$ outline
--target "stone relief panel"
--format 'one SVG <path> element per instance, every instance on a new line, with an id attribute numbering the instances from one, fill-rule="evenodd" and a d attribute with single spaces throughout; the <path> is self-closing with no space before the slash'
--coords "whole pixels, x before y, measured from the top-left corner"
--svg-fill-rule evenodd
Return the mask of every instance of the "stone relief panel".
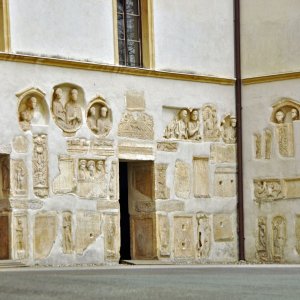
<path id="1" fill-rule="evenodd" d="M 45 98 L 45 93 L 40 90 L 41 89 L 35 88 L 30 88 L 15 95 L 19 98 L 18 113 L 19 123 L 21 130 L 27 131 L 31 129 L 31 127 L 36 125 L 40 126 L 47 125 L 49 121 L 49 113 L 47 104 Z"/>
<path id="2" fill-rule="evenodd" d="M 210 251 L 211 247 L 211 230 L 209 216 L 206 215 L 201 213 L 197 213 L 196 215 L 197 223 L 197 244 L 198 258 L 208 258 L 209 256 Z"/>
<path id="3" fill-rule="evenodd" d="M 154 126 L 153 117 L 144 112 L 128 111 L 123 114 L 123 115 L 118 127 L 118 134 L 120 137 L 137 138 L 135 139 L 153 140 L 154 138 Z"/>
<path id="4" fill-rule="evenodd" d="M 127 159 L 136 160 L 138 155 L 144 159 L 147 157 L 150 161 L 154 159 L 154 149 L 153 145 L 146 144 L 142 144 L 122 141 L 123 142 L 119 142 L 118 147 L 118 157 L 121 159 Z"/>
<path id="5" fill-rule="evenodd" d="M 12 142 L 13 149 L 18 153 L 24 153 L 28 152 L 29 143 L 27 138 L 24 136 L 20 135 L 15 137 L 14 138 Z"/>
<path id="6" fill-rule="evenodd" d="M 218 141 L 220 136 L 220 131 L 218 121 L 216 107 L 210 104 L 206 104 L 208 105 L 203 106 L 202 110 L 203 124 L 203 137 L 205 141 Z"/>
<path id="7" fill-rule="evenodd" d="M 119 198 L 119 172 L 118 167 L 119 165 L 117 161 L 113 161 L 111 164 L 110 174 L 109 187 L 109 196 L 111 200 L 118 200 Z"/>
<path id="8" fill-rule="evenodd" d="M 94 198 L 98 197 L 105 198 L 107 194 L 106 173 L 105 160 L 93 159 L 78 159 L 77 182 L 77 194 L 79 197 L 90 198 Z"/>
<path id="9" fill-rule="evenodd" d="M 283 198 L 293 199 L 298 198 L 300 197 L 300 178 L 288 178 L 290 179 L 286 179 L 282 180 L 282 190 Z"/>
<path id="10" fill-rule="evenodd" d="M 58 157 L 58 161 L 59 175 L 54 179 L 53 184 L 53 192 L 56 194 L 62 194 L 75 192 L 76 186 L 75 168 L 74 159 L 67 155 L 59 155 Z"/>
<path id="11" fill-rule="evenodd" d="M 99 212 L 95 211 L 78 211 L 77 214 L 76 238 L 75 246 L 76 252 L 76 253 L 82 255 L 87 248 L 96 240 L 101 233 L 101 215 Z"/>
<path id="12" fill-rule="evenodd" d="M 47 197 L 49 188 L 48 181 L 48 146 L 47 135 L 33 135 L 33 144 L 34 144 L 32 161 L 33 175 L 33 182 L 34 194 L 39 197 Z"/>
<path id="13" fill-rule="evenodd" d="M 290 122 L 286 124 L 277 124 L 276 127 L 276 132 L 277 140 L 278 144 L 279 154 L 284 157 L 294 157 L 294 133 L 293 126 Z"/>
<path id="14" fill-rule="evenodd" d="M 209 158 L 207 157 L 194 157 L 193 160 L 193 186 L 194 196 L 197 197 L 208 197 L 209 195 L 209 183 L 210 179 L 209 174 Z"/>
<path id="15" fill-rule="evenodd" d="M 157 214 L 158 221 L 159 241 L 159 252 L 161 257 L 169 257 L 170 255 L 170 227 L 169 220 L 167 215 L 163 215 L 159 214 L 158 216 Z"/>
<path id="16" fill-rule="evenodd" d="M 281 199 L 283 198 L 281 181 L 278 179 L 254 179 L 254 195 L 256 200 L 259 201 L 271 201 Z"/>
<path id="17" fill-rule="evenodd" d="M 230 144 L 226 145 L 220 144 L 211 144 L 210 149 L 210 160 L 215 163 L 235 163 L 236 161 L 236 145 Z"/>
<path id="18" fill-rule="evenodd" d="M 258 159 L 262 159 L 262 135 L 259 133 L 254 133 L 255 149 L 255 158 Z"/>
<path id="19" fill-rule="evenodd" d="M 296 243 L 295 247 L 298 254 L 299 256 L 300 254 L 300 215 L 296 215 L 295 218 L 295 233 Z"/>
<path id="20" fill-rule="evenodd" d="M 26 165 L 24 161 L 22 160 L 11 160 L 11 166 L 12 170 L 11 175 L 11 179 L 10 181 L 12 186 L 11 187 L 11 195 L 14 197 L 19 197 L 26 198 L 28 194 L 28 174 Z"/>
<path id="21" fill-rule="evenodd" d="M 175 139 L 192 140 L 197 141 L 201 140 L 200 128 L 199 109 L 193 109 L 183 108 L 177 112 L 174 118 L 167 126 L 164 133 L 164 137 L 168 139 L 174 138 Z"/>
<path id="22" fill-rule="evenodd" d="M 234 168 L 227 167 L 225 168 L 216 168 L 215 174 L 214 185 L 215 196 L 222 197 L 232 197 L 236 196 L 236 169 Z"/>
<path id="23" fill-rule="evenodd" d="M 14 257 L 17 259 L 26 259 L 28 256 L 28 230 L 27 215 L 25 214 L 16 214 L 14 215 L 13 224 L 13 229 L 14 227 L 13 236 L 14 241 L 13 243 Z"/>
<path id="24" fill-rule="evenodd" d="M 174 254 L 175 258 L 184 258 L 188 259 L 190 258 L 194 258 L 195 255 L 194 244 L 193 218 L 190 216 L 174 216 Z"/>
<path id="25" fill-rule="evenodd" d="M 235 116 L 227 115 L 223 120 L 221 123 L 220 127 L 222 139 L 226 144 L 235 144 L 236 142 L 236 118 Z"/>
<path id="26" fill-rule="evenodd" d="M 114 146 L 114 141 L 112 140 L 96 139 L 94 139 L 90 141 L 90 153 L 95 155 L 107 157 L 109 156 L 113 156 L 115 155 Z"/>
<path id="27" fill-rule="evenodd" d="M 105 259 L 108 260 L 118 260 L 119 258 L 119 250 L 120 246 L 119 243 L 120 239 L 119 224 L 119 218 L 117 214 L 106 214 L 104 217 L 104 232 L 105 254 Z"/>
<path id="28" fill-rule="evenodd" d="M 178 144 L 175 142 L 158 142 L 157 145 L 157 149 L 158 151 L 173 152 L 177 152 L 178 148 Z"/>
<path id="29" fill-rule="evenodd" d="M 266 262 L 269 260 L 268 249 L 268 237 L 267 222 L 267 218 L 265 217 L 259 217 L 257 223 L 257 231 L 256 250 L 256 256 L 258 261 L 262 262 Z"/>
<path id="30" fill-rule="evenodd" d="M 40 213 L 36 214 L 35 218 L 34 235 L 34 255 L 35 259 L 42 259 L 48 257 L 51 251 L 56 238 L 57 232 L 57 216 L 55 212 L 49 212 L 45 213 Z"/>
<path id="31" fill-rule="evenodd" d="M 217 242 L 224 242 L 233 241 L 234 237 L 233 236 L 232 223 L 231 219 L 231 215 L 225 214 L 217 214 L 213 216 L 214 239 Z"/>
<path id="32" fill-rule="evenodd" d="M 166 181 L 166 175 L 168 164 L 158 163 L 160 164 L 155 164 L 155 199 L 168 199 L 170 196 L 170 190 L 167 186 Z"/>
<path id="33" fill-rule="evenodd" d="M 272 250 L 273 256 L 273 261 L 276 262 L 282 262 L 284 259 L 284 250 L 286 242 L 286 221 L 284 217 L 282 216 L 277 216 L 273 218 L 272 223 L 272 235 L 273 241 L 272 245 L 273 251 Z"/>
<path id="34" fill-rule="evenodd" d="M 83 120 L 83 116 L 82 111 L 85 103 L 83 90 L 78 86 L 66 83 L 65 84 L 61 84 L 54 87 L 53 97 L 52 102 L 52 115 L 56 124 L 63 132 L 67 136 L 71 136 L 81 127 Z"/>
<path id="35" fill-rule="evenodd" d="M 73 139 L 68 139 L 67 142 L 67 152 L 70 154 L 87 154 L 89 150 L 90 146 L 90 141 L 84 138 L 77 138 Z"/>
<path id="36" fill-rule="evenodd" d="M 106 102 L 103 98 L 99 97 L 97 97 L 92 100 L 88 106 L 87 111 L 87 124 L 90 130 L 96 135 L 100 137 L 103 137 L 108 135 L 112 127 L 112 112 L 110 108 L 108 107 Z"/>
<path id="37" fill-rule="evenodd" d="M 62 236 L 62 245 L 63 253 L 65 254 L 69 254 L 73 253 L 74 244 L 73 241 L 73 232 L 72 217 L 72 213 L 70 212 L 63 212 L 62 214 L 63 222 L 62 227 L 63 225 Z"/>
<path id="38" fill-rule="evenodd" d="M 265 151 L 265 159 L 269 159 L 271 158 L 272 148 L 272 131 L 268 128 L 264 130 L 264 135 Z"/>
<path id="39" fill-rule="evenodd" d="M 141 111 L 145 110 L 145 103 L 144 92 L 136 91 L 132 90 L 126 92 L 126 106 L 127 110 L 137 111 Z"/>
<path id="40" fill-rule="evenodd" d="M 0 188 L 1 186 L 0 193 L 0 199 L 5 199 L 7 200 L 9 198 L 11 186 L 10 182 L 13 182 L 13 178 L 9 178 L 12 176 L 10 169 L 10 156 L 6 154 L 0 154 L 0 170 L 1 168 L 0 177 Z M 14 191 L 13 189 L 12 193 Z"/>
<path id="41" fill-rule="evenodd" d="M 175 193 L 177 197 L 182 198 L 188 198 L 190 193 L 190 165 L 180 160 L 176 160 L 175 167 L 175 177 L 174 181 Z"/>

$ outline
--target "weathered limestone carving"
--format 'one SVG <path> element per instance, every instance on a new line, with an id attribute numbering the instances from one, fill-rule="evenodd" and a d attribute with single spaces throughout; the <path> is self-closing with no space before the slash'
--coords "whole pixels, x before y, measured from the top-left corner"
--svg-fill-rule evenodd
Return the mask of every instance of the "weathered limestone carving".
<path id="1" fill-rule="evenodd" d="M 28 150 L 28 145 L 29 143 L 26 137 L 21 135 L 19 136 L 14 137 L 12 144 L 14 149 L 17 153 L 26 153 Z"/>
<path id="2" fill-rule="evenodd" d="M 118 192 L 119 190 L 119 182 L 118 173 L 119 175 L 118 167 L 118 163 L 115 161 L 114 160 L 111 164 L 110 174 L 109 189 L 109 196 L 111 200 L 118 200 L 119 198 Z"/>
<path id="3" fill-rule="evenodd" d="M 177 139 L 192 140 L 196 140 L 196 141 L 201 139 L 200 129 L 199 110 L 197 109 L 193 109 L 183 108 L 178 112 L 176 116 L 167 126 L 164 133 L 164 137 L 168 139 L 173 138 Z"/>
<path id="4" fill-rule="evenodd" d="M 52 111 L 55 122 L 58 127 L 62 129 L 65 135 L 72 135 L 81 127 L 83 119 L 82 114 L 82 108 L 84 104 L 84 96 L 83 91 L 80 87 L 68 84 L 62 84 L 54 88 L 52 104 Z"/>
<path id="5" fill-rule="evenodd" d="M 35 88 L 30 88 L 17 94 L 17 96 L 19 99 L 19 105 L 18 109 L 19 119 L 19 123 L 22 130 L 26 131 L 30 129 L 32 125 L 45 125 L 48 123 L 49 117 L 48 107 L 45 100 L 45 93 L 39 89 Z"/>
<path id="6" fill-rule="evenodd" d="M 211 245 L 211 230 L 209 221 L 209 217 L 206 215 L 201 213 L 197 213 L 196 215 L 197 223 L 197 245 L 198 257 L 201 258 L 206 258 L 209 256 Z"/>
<path id="7" fill-rule="evenodd" d="M 111 110 L 107 105 L 106 101 L 100 97 L 97 97 L 92 100 L 88 106 L 87 111 L 87 124 L 91 131 L 96 135 L 102 137 L 107 136 L 110 131 L 112 127 L 112 114 Z"/>
<path id="8" fill-rule="evenodd" d="M 154 156 L 154 149 L 153 145 L 137 143 L 127 142 L 121 141 L 123 142 L 119 142 L 118 147 L 118 154 L 119 158 L 124 159 L 137 159 L 137 156 L 143 157 L 148 156 L 149 160 L 153 160 Z"/>
<path id="9" fill-rule="evenodd" d="M 28 235 L 27 218 L 26 214 L 15 214 L 14 216 L 14 220 L 13 224 L 14 228 L 14 241 L 13 245 L 14 253 L 16 259 L 24 259 L 28 257 Z"/>
<path id="10" fill-rule="evenodd" d="M 255 142 L 255 158 L 257 159 L 261 159 L 262 157 L 262 137 L 260 133 L 256 133 L 254 134 Z"/>
<path id="11" fill-rule="evenodd" d="M 254 195 L 256 200 L 261 201 L 270 201 L 274 200 L 281 199 L 283 198 L 281 181 L 278 179 L 254 179 Z"/>
<path id="12" fill-rule="evenodd" d="M 106 178 L 105 161 L 96 159 L 79 159 L 78 164 L 78 168 L 77 177 L 78 175 L 77 192 L 78 196 L 88 198 L 94 198 L 98 197 L 105 198 L 107 194 Z"/>
<path id="13" fill-rule="evenodd" d="M 132 90 L 126 92 L 126 106 L 127 110 L 137 111 L 141 111 L 145 110 L 145 105 L 144 92 L 136 91 Z"/>
<path id="14" fill-rule="evenodd" d="M 156 210 L 158 211 L 169 212 L 173 212 L 178 211 L 176 212 L 184 211 L 185 205 L 184 201 L 176 200 L 160 200 L 162 201 L 157 200 L 156 203 Z"/>
<path id="15" fill-rule="evenodd" d="M 209 195 L 209 183 L 210 179 L 209 174 L 209 158 L 207 157 L 194 157 L 193 160 L 193 184 L 194 196 L 197 197 L 208 197 Z"/>
<path id="16" fill-rule="evenodd" d="M 90 141 L 84 138 L 75 138 L 77 139 L 73 139 L 67 140 L 67 152 L 71 154 L 85 154 L 88 152 L 90 145 Z"/>
<path id="17" fill-rule="evenodd" d="M 109 156 L 113 156 L 115 155 L 114 146 L 114 141 L 112 140 L 94 139 L 90 141 L 90 153 L 95 155 L 107 157 Z"/>
<path id="18" fill-rule="evenodd" d="M 282 190 L 283 198 L 291 199 L 295 199 L 300 197 L 300 178 L 287 178 L 282 181 Z"/>
<path id="19" fill-rule="evenodd" d="M 293 157 L 294 155 L 294 135 L 293 124 L 289 123 L 285 124 L 277 124 L 276 127 L 276 132 L 278 144 L 279 152 L 280 155 L 284 157 Z"/>
<path id="20" fill-rule="evenodd" d="M 59 155 L 58 160 L 58 165 L 60 173 L 54 180 L 53 183 L 53 192 L 57 194 L 61 194 L 70 193 L 74 192 L 76 188 L 75 167 L 74 163 L 74 159 L 67 155 Z"/>
<path id="21" fill-rule="evenodd" d="M 218 214 L 213 216 L 214 239 L 216 242 L 233 241 L 233 235 L 232 226 L 231 215 L 225 214 Z"/>
<path id="22" fill-rule="evenodd" d="M 284 249 L 286 242 L 286 221 L 284 217 L 280 216 L 277 216 L 273 218 L 272 223 L 272 228 L 273 246 L 273 261 L 276 262 L 282 262 L 284 259 Z"/>
<path id="23" fill-rule="evenodd" d="M 119 219 L 117 214 L 106 214 L 104 218 L 104 232 L 105 254 L 105 259 L 110 260 L 118 260 L 119 258 L 119 242 L 120 238 L 119 227 Z"/>
<path id="24" fill-rule="evenodd" d="M 11 181 L 12 185 L 11 192 L 13 197 L 26 197 L 28 193 L 28 175 L 26 165 L 24 161 L 22 160 L 12 160 L 11 163 L 12 170 L 11 175 Z"/>
<path id="25" fill-rule="evenodd" d="M 157 145 L 157 149 L 158 151 L 173 152 L 177 152 L 178 146 L 179 145 L 175 142 L 158 142 Z"/>
<path id="26" fill-rule="evenodd" d="M 265 149 L 265 159 L 270 159 L 272 150 L 272 134 L 271 130 L 267 128 L 267 129 L 264 130 Z"/>
<path id="27" fill-rule="evenodd" d="M 223 120 L 221 123 L 221 135 L 224 142 L 228 144 L 232 144 L 236 143 L 236 117 L 228 115 L 223 119 Z"/>
<path id="28" fill-rule="evenodd" d="M 48 257 L 50 253 L 56 238 L 57 232 L 57 216 L 55 212 L 47 212 L 43 213 L 37 213 L 35 217 L 34 236 L 34 255 L 35 259 L 42 259 Z"/>
<path id="29" fill-rule="evenodd" d="M 300 215 L 296 215 L 295 218 L 295 230 L 296 246 L 296 250 L 299 256 L 300 254 Z"/>
<path id="30" fill-rule="evenodd" d="M 93 211 L 78 211 L 77 214 L 76 238 L 75 249 L 76 247 L 76 253 L 79 254 L 83 254 L 86 249 L 97 239 L 101 232 L 101 215 L 99 212 Z"/>
<path id="31" fill-rule="evenodd" d="M 175 188 L 175 193 L 177 197 L 182 198 L 188 198 L 190 193 L 190 166 L 189 164 L 179 160 L 176 160 L 175 167 L 175 180 L 174 184 Z"/>
<path id="32" fill-rule="evenodd" d="M 215 196 L 222 197 L 234 197 L 236 194 L 236 169 L 234 168 L 227 167 L 225 168 L 216 168 L 215 175 L 214 186 Z"/>
<path id="33" fill-rule="evenodd" d="M 39 197 L 47 197 L 48 195 L 48 152 L 47 135 L 33 135 L 33 143 L 34 145 L 32 162 L 33 172 L 33 186 L 35 195 Z"/>
<path id="34" fill-rule="evenodd" d="M 62 243 L 63 253 L 68 254 L 74 253 L 73 252 L 73 234 L 72 217 L 72 213 L 70 212 L 63 212 L 62 214 L 63 222 L 62 239 Z"/>
<path id="35" fill-rule="evenodd" d="M 122 137 L 126 137 L 133 138 L 148 140 L 153 140 L 154 137 L 153 120 L 152 116 L 149 115 L 144 112 L 130 112 L 128 111 L 124 113 L 122 118 L 119 124 L 118 131 L 118 135 Z"/>
<path id="36" fill-rule="evenodd" d="M 160 256 L 165 257 L 169 257 L 170 255 L 170 227 L 169 220 L 167 215 L 157 215 L 158 220 L 159 240 L 159 246 Z"/>
<path id="37" fill-rule="evenodd" d="M 267 227 L 267 221 L 266 217 L 259 217 L 258 220 L 258 228 L 256 246 L 256 253 L 258 261 L 263 262 L 267 262 L 269 258 L 268 257 L 268 242 L 267 238 L 268 234 Z"/>
<path id="38" fill-rule="evenodd" d="M 155 199 L 168 199 L 170 195 L 170 189 L 167 187 L 166 182 L 166 173 L 168 165 L 169 164 L 165 164 L 159 163 L 161 164 L 155 164 Z"/>
<path id="39" fill-rule="evenodd" d="M 203 137 L 205 141 L 218 141 L 220 136 L 220 131 L 218 125 L 217 113 L 216 108 L 212 105 L 209 104 L 204 106 L 202 110 L 203 122 Z"/>
<path id="40" fill-rule="evenodd" d="M 174 236 L 174 254 L 175 258 L 194 258 L 195 255 L 194 244 L 193 220 L 191 216 L 174 216 L 174 233 L 176 233 Z"/>
<path id="41" fill-rule="evenodd" d="M 217 144 L 213 143 L 215 144 L 211 144 L 210 151 L 210 160 L 215 163 L 235 163 L 236 161 L 236 145 L 234 144 L 222 145 L 224 144 Z"/>

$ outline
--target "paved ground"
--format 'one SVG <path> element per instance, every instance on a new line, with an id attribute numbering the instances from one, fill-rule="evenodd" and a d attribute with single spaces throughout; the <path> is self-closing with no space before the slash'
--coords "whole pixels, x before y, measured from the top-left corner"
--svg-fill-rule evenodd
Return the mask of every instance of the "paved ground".
<path id="1" fill-rule="evenodd" d="M 247 266 L 211 266 L 207 267 L 201 266 L 153 266 L 149 267 L 141 266 L 122 266 L 118 267 L 85 269 L 81 268 L 68 269 L 64 268 L 58 269 L 32 269 L 26 268 L 15 270 L 0 270 L 0 300 L 7 300 L 13 299 L 32 300 L 54 299 L 58 300 L 67 299 L 75 300 L 98 299 L 163 299 L 283 299 L 287 300 L 294 299 L 300 300 L 300 267 L 284 266 L 269 266 L 265 267 Z"/>

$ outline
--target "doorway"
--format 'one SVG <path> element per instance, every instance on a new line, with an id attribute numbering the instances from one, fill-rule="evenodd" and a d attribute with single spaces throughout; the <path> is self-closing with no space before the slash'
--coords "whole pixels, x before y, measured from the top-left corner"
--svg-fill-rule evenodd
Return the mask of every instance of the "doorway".
<path id="1" fill-rule="evenodd" d="M 157 258 L 156 241 L 156 219 L 154 193 L 154 182 L 153 161 L 121 161 L 119 166 L 120 194 L 120 207 L 121 245 L 120 254 L 121 260 L 140 260 Z"/>

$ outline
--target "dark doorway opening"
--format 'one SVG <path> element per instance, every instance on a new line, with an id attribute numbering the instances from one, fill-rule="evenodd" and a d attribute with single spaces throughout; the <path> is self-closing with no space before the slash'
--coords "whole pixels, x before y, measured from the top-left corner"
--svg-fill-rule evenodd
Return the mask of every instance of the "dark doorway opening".
<path id="1" fill-rule="evenodd" d="M 128 162 L 120 162 L 119 167 L 119 175 L 120 197 L 120 225 L 121 235 L 120 260 L 131 260 L 130 247 L 130 221 L 128 203 Z"/>

